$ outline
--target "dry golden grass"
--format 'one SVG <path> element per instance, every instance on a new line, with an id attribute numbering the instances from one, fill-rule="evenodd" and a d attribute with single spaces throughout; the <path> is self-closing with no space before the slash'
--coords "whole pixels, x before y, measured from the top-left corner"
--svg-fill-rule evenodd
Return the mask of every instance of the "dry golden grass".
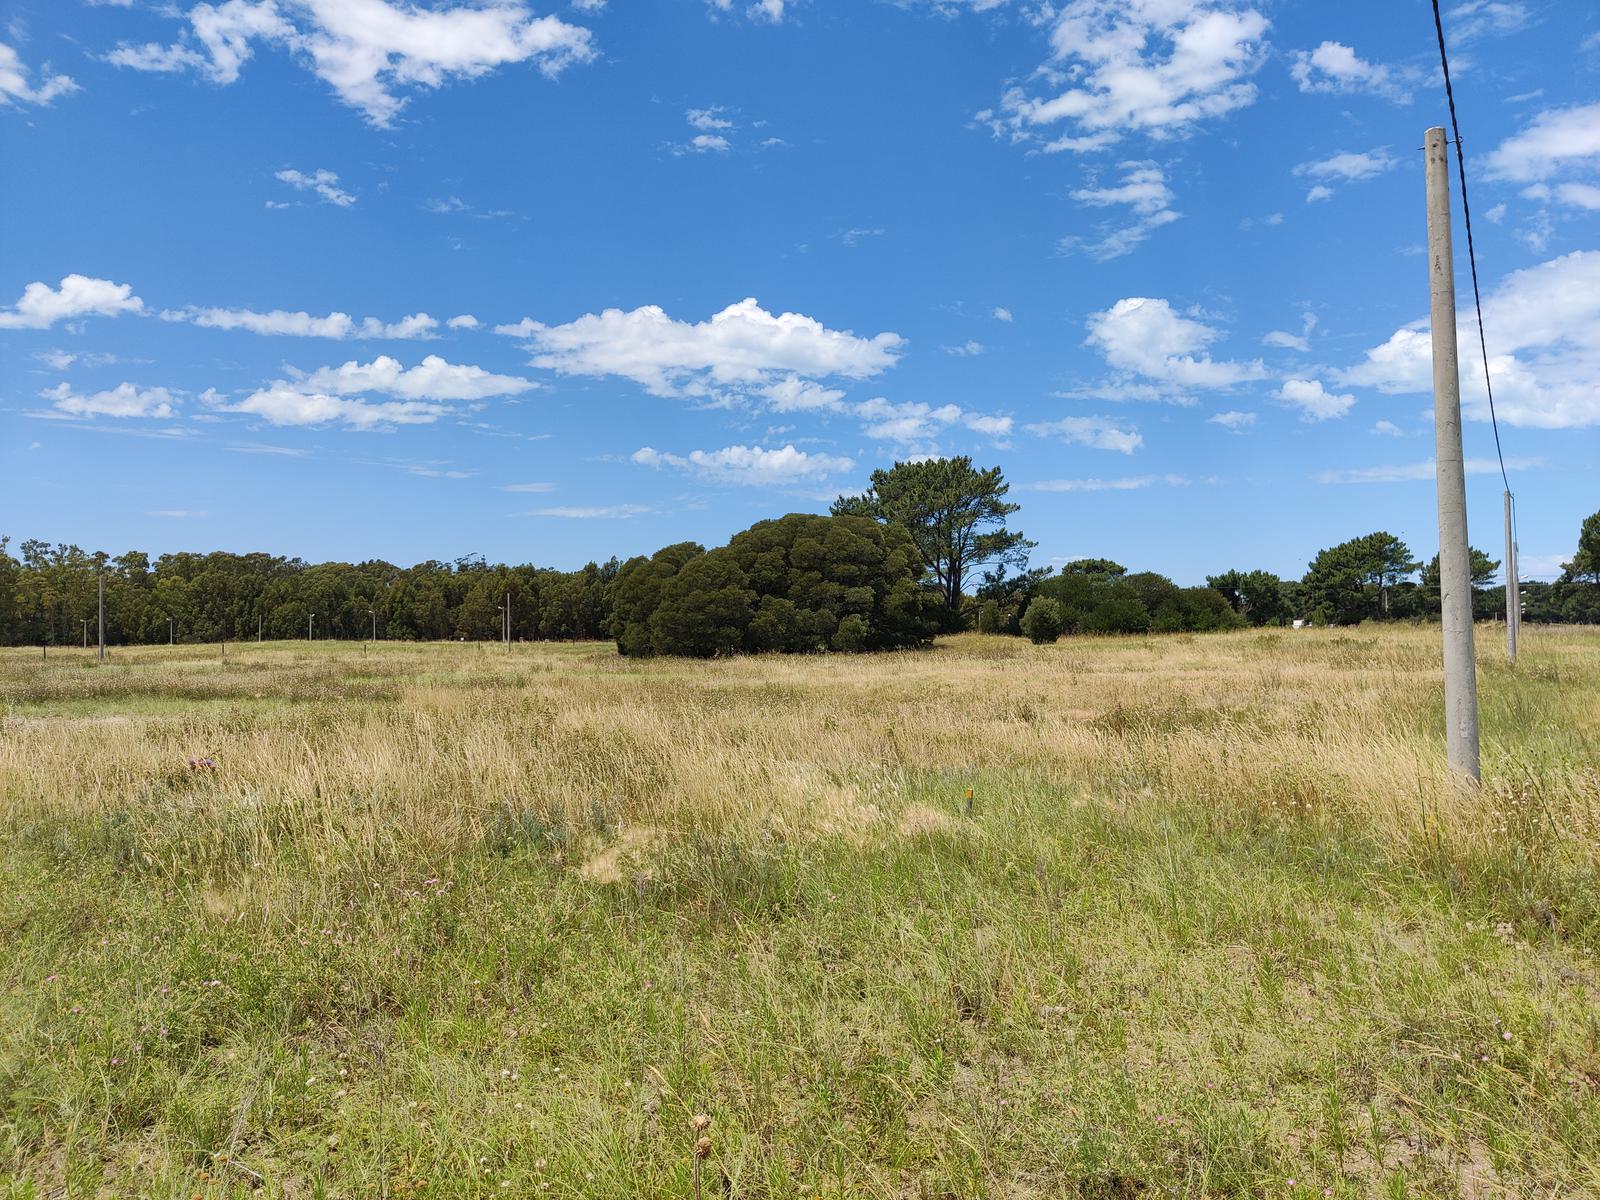
<path id="1" fill-rule="evenodd" d="M 0 652 L 0 1039 L 0 1195 L 685 1196 L 691 1191 L 688 1115 L 713 1112 L 712 1186 L 734 1196 L 1573 1196 L 1600 1192 L 1600 630 L 1533 628 L 1515 671 L 1480 630 L 1485 786 L 1462 788 L 1445 770 L 1436 629 L 1393 627 L 1063 641 L 1051 647 L 966 634 L 919 653 L 687 662 L 622 660 L 609 646 L 293 645 L 121 649 L 101 668 L 88 655 Z"/>

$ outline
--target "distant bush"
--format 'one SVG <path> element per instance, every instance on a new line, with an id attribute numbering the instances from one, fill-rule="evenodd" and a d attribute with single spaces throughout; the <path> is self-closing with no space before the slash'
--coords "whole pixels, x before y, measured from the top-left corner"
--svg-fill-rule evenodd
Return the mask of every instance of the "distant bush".
<path id="1" fill-rule="evenodd" d="M 936 591 L 923 585 L 924 567 L 907 533 L 865 517 L 794 514 L 760 523 L 733 537 L 727 546 L 708 551 L 691 542 L 631 560 L 620 569 L 613 592 L 612 631 L 624 655 L 668 654 L 705 657 L 734 652 L 789 652 L 877 650 L 926 644 L 937 630 L 941 603 Z"/>
<path id="2" fill-rule="evenodd" d="M 1003 626 L 998 602 L 991 599 L 984 602 L 978 610 L 977 625 L 979 632 L 986 634 L 998 634 Z"/>
<path id="3" fill-rule="evenodd" d="M 1039 597 L 1032 601 L 1022 617 L 1022 632 L 1036 644 L 1053 643 L 1060 637 L 1065 627 L 1064 613 L 1060 603 L 1048 597 Z"/>

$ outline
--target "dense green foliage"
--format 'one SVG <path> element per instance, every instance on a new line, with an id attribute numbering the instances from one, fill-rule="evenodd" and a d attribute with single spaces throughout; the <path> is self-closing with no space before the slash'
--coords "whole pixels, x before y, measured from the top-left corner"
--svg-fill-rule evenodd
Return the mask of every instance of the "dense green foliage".
<path id="1" fill-rule="evenodd" d="M 1048 596 L 1061 606 L 1064 632 L 1150 633 L 1310 623 L 1348 625 L 1367 620 L 1423 620 L 1440 612 L 1437 557 L 1422 566 L 1403 541 L 1381 530 L 1317 552 L 1302 581 L 1285 580 L 1267 571 L 1229 569 L 1192 588 L 1100 558 L 1071 560 L 1058 571 L 1025 568 L 1028 542 L 1002 525 L 1013 510 L 997 470 L 977 471 L 961 458 L 947 472 L 965 484 L 969 499 L 940 518 L 913 476 L 929 464 L 903 464 L 874 476 L 874 492 L 835 503 L 836 517 L 793 515 L 748 529 L 719 552 L 683 542 L 620 567 L 616 559 L 567 572 L 467 558 L 403 568 L 383 561 L 317 564 L 261 553 L 106 554 L 29 539 L 15 557 L 0 536 L 0 645 L 63 645 L 93 639 L 98 577 L 105 578 L 108 642 L 115 644 L 255 639 L 379 637 L 390 640 L 494 639 L 501 635 L 501 610 L 509 595 L 515 640 L 617 639 L 623 654 L 709 654 L 739 650 L 869 649 L 920 644 L 929 636 L 928 625 L 1021 635 L 1023 616 L 1036 596 Z M 1600 518 L 1599 511 L 1583 521 L 1576 551 L 1557 582 L 1522 582 L 1523 616 L 1530 623 L 1600 623 Z M 1504 619 L 1504 592 L 1494 582 L 1500 563 L 1473 547 L 1474 613 L 1479 620 Z M 983 561 L 994 566 L 972 593 L 948 590 Z"/>
<path id="2" fill-rule="evenodd" d="M 1030 603 L 1021 621 L 1022 633 L 1036 644 L 1044 644 L 1056 641 L 1064 631 L 1065 623 L 1063 609 L 1057 601 L 1047 596 L 1039 596 Z"/>
<path id="3" fill-rule="evenodd" d="M 921 583 L 924 572 L 914 544 L 904 530 L 860 516 L 792 515 L 761 522 L 732 538 L 727 546 L 707 552 L 691 542 L 668 547 L 649 558 L 633 558 L 619 570 L 614 588 L 612 630 L 624 655 L 672 654 L 705 657 L 735 652 L 889 649 L 924 644 L 937 629 L 938 597 Z"/>
<path id="4" fill-rule="evenodd" d="M 832 507 L 833 514 L 864 516 L 899 527 L 909 533 L 927 569 L 931 572 L 949 609 L 958 610 L 962 604 L 964 580 L 972 570 L 987 563 L 1001 569 L 1012 566 L 1025 567 L 1029 550 L 1034 545 L 1017 532 L 1006 529 L 1004 521 L 1020 507 L 1004 499 L 1010 489 L 999 468 L 975 469 L 969 456 L 909 462 L 898 462 L 889 470 L 874 470 L 869 490 L 858 496 L 840 496 Z"/>
<path id="5" fill-rule="evenodd" d="M 616 561 L 567 573 L 528 566 L 491 565 L 472 557 L 449 563 L 430 561 L 406 569 L 383 561 L 314 564 L 266 554 L 174 553 L 155 559 L 135 550 L 116 557 L 33 540 L 22 543 L 20 560 L 7 553 L 7 541 L 0 538 L 0 644 L 78 644 L 85 634 L 94 641 L 98 575 L 104 574 L 108 642 L 115 644 L 166 642 L 170 636 L 178 642 L 299 638 L 364 638 L 373 632 L 388 640 L 488 639 L 501 636 L 501 607 L 510 593 L 513 638 L 562 640 L 604 637 Z"/>

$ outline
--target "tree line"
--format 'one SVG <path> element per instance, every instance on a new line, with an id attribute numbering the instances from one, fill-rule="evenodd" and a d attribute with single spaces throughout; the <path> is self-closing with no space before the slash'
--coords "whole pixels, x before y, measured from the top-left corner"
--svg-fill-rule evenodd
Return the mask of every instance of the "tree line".
<path id="1" fill-rule="evenodd" d="M 1081 559 L 1056 568 L 1029 568 L 1033 543 L 1008 523 L 1018 511 L 1002 473 L 960 457 L 903 463 L 875 472 L 865 493 L 838 497 L 828 515 L 795 514 L 759 523 L 715 549 L 684 542 L 626 561 L 591 562 L 578 571 L 489 563 L 477 556 L 400 567 L 383 561 L 310 563 L 261 553 L 109 554 L 29 539 L 12 555 L 8 538 L 0 537 L 0 645 L 44 645 L 93 640 L 98 586 L 105 586 L 108 640 L 114 644 L 299 638 L 488 639 L 502 637 L 507 604 L 515 640 L 613 639 L 627 655 L 882 649 L 921 645 L 938 633 L 970 628 L 1049 641 L 1063 634 L 1202 631 L 1253 626 L 1428 619 L 1439 612 L 1438 559 L 1424 564 L 1398 536 L 1379 530 L 1318 551 L 1298 581 L 1261 570 L 1229 569 L 1207 578 L 1205 587 L 1183 587 L 1158 572 L 1132 572 L 1110 559 Z M 1525 621 L 1600 623 L 1600 516 L 1599 511 L 1582 522 L 1576 553 L 1556 582 L 1522 584 Z M 1481 620 L 1504 616 L 1504 591 L 1492 584 L 1501 564 L 1473 548 L 1474 610 Z"/>

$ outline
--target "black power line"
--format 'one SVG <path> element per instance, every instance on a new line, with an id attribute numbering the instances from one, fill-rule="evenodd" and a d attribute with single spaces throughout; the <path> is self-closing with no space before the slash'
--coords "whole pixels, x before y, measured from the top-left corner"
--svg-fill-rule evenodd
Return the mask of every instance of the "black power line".
<path id="1" fill-rule="evenodd" d="M 1488 362 L 1480 293 L 1467 191 L 1467 184 L 1462 143 L 1453 95 L 1439 4 L 1439 0 L 1431 0 L 1444 81 L 1458 161 L 1458 170 L 1469 253 L 1469 258 L 1481 352 L 1497 456 L 1506 492 L 1510 491 L 1501 445 Z"/>

